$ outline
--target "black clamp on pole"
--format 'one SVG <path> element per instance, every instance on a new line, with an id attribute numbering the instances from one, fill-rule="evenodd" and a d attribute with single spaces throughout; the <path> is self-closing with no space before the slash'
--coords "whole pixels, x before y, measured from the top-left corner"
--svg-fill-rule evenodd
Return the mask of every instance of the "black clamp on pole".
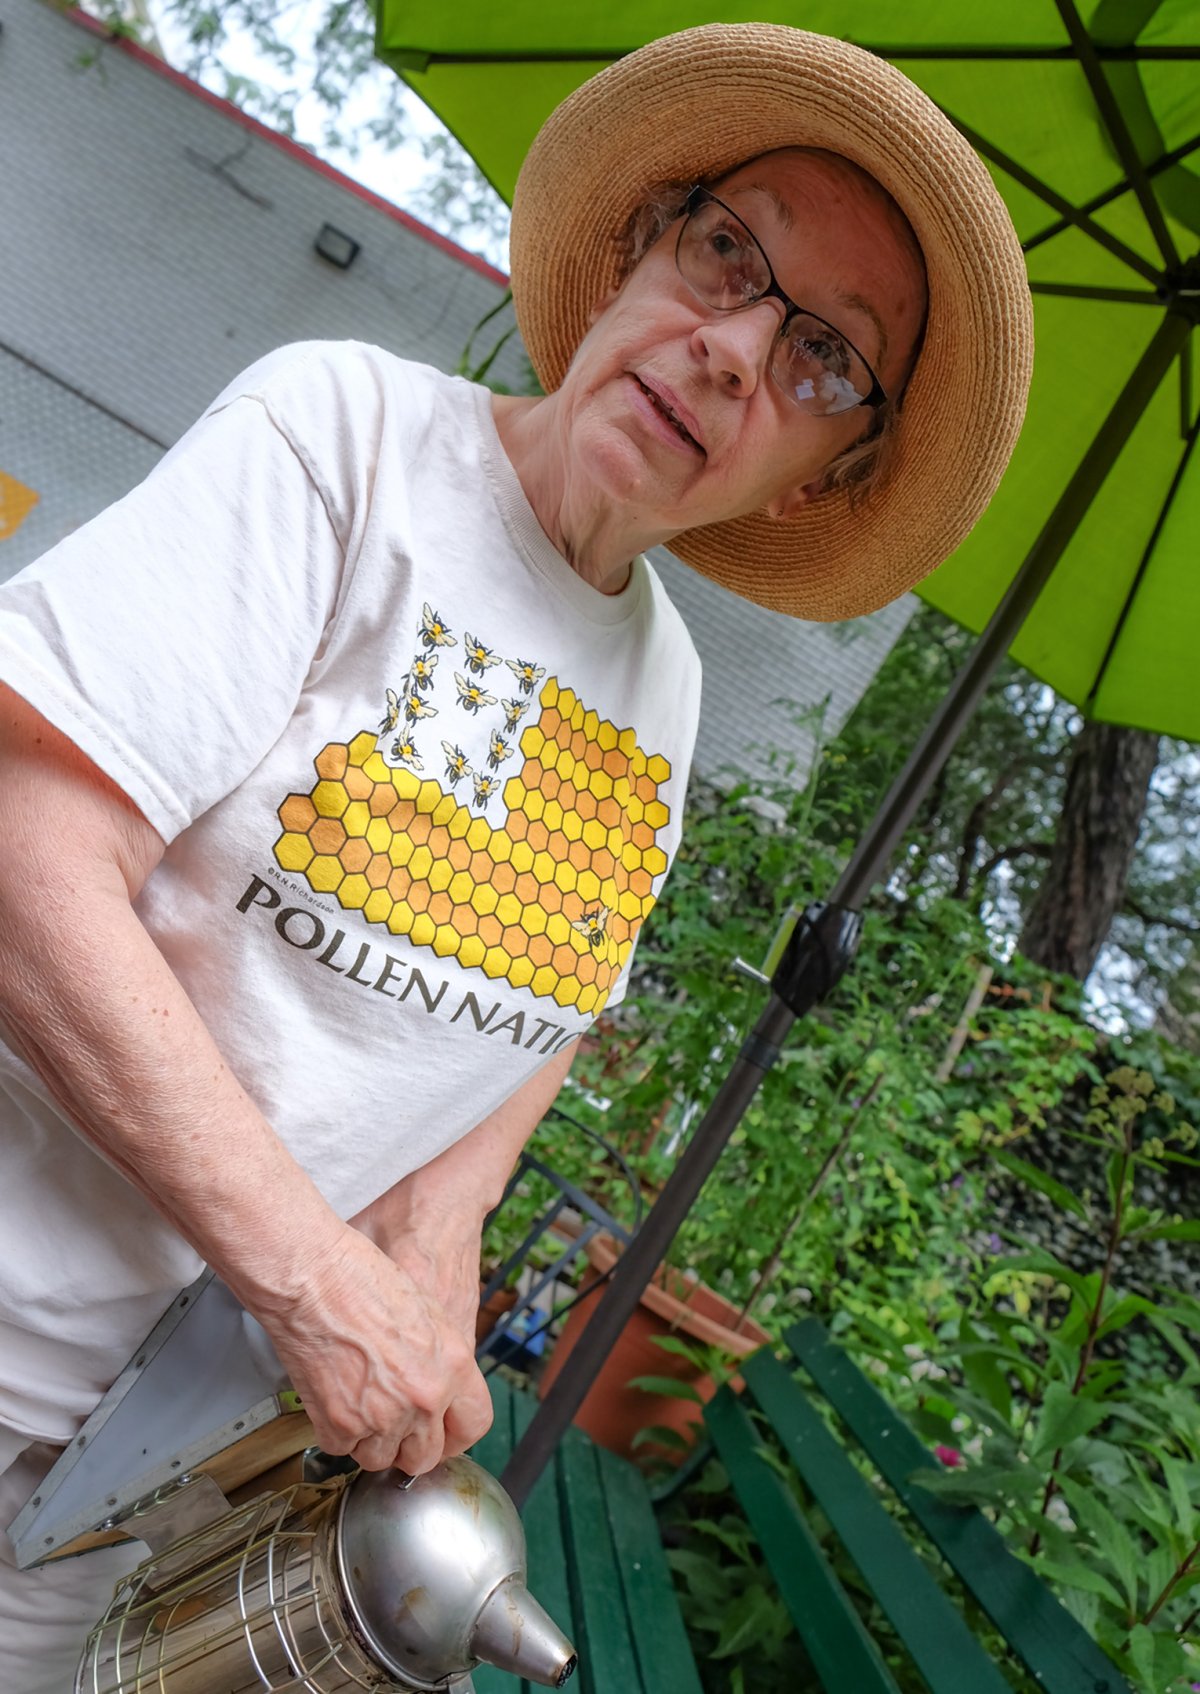
<path id="1" fill-rule="evenodd" d="M 851 963 L 860 941 L 863 920 L 860 912 L 831 902 L 818 901 L 808 905 L 799 916 L 770 978 L 772 990 L 798 1019 L 828 996 Z"/>

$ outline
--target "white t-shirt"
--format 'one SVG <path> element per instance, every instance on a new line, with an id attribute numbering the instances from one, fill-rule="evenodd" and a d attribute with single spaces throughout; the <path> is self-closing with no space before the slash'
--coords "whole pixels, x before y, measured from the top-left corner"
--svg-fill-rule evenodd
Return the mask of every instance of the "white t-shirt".
<path id="1" fill-rule="evenodd" d="M 272 353 L 231 385 L 142 485 L 0 590 L 0 674 L 128 793 L 169 845 L 138 901 L 139 914 L 249 1094 L 340 1215 L 349 1216 L 471 1129 L 622 994 L 638 929 L 657 896 L 677 840 L 698 709 L 699 665 L 683 624 L 643 560 L 623 593 L 608 598 L 583 583 L 542 531 L 495 433 L 488 392 L 361 344 L 309 343 Z M 39 1080 L 0 1043 L 0 1424 L 33 1438 L 66 1439 L 200 1261 L 189 1247 L 57 1114 Z"/>

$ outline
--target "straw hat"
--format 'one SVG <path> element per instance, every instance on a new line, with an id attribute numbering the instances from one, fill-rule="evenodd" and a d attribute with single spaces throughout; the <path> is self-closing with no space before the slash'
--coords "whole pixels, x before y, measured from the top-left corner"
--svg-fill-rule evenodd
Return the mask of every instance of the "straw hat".
<path id="1" fill-rule="evenodd" d="M 655 183 L 715 179 L 753 156 L 785 146 L 812 146 L 841 154 L 869 172 L 904 209 L 924 253 L 930 299 L 924 344 L 905 393 L 886 479 L 852 510 L 846 490 L 823 494 L 788 524 L 757 513 L 682 533 L 669 544 L 679 557 L 743 597 L 815 621 L 841 619 L 874 610 L 910 588 L 946 558 L 972 528 L 999 483 L 1021 427 L 1032 362 L 1032 313 L 1023 257 L 1006 209 L 982 162 L 928 97 L 885 60 L 840 41 L 773 24 L 702 26 L 660 39 L 614 63 L 570 95 L 544 124 L 523 165 L 512 208 L 511 271 L 519 326 L 534 367 L 548 392 L 560 384 L 596 303 L 616 281 L 620 255 L 614 238 Z"/>

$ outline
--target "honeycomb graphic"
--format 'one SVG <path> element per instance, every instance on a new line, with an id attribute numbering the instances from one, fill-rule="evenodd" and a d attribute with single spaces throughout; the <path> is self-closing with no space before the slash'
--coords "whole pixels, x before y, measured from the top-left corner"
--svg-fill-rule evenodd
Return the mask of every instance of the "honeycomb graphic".
<path id="1" fill-rule="evenodd" d="M 278 810 L 284 832 L 274 846 L 281 867 L 304 876 L 310 886 L 424 948 L 588 1015 L 600 1011 L 655 900 L 653 885 L 669 861 L 656 839 L 670 815 L 658 792 L 670 775 L 669 761 L 639 748 L 634 731 L 603 720 L 552 677 L 539 692 L 540 716 L 519 737 L 524 766 L 504 784 L 505 823 L 497 827 L 437 782 L 386 764 L 370 731 L 325 747 L 314 761 L 318 781 L 308 794 L 290 794 Z"/>

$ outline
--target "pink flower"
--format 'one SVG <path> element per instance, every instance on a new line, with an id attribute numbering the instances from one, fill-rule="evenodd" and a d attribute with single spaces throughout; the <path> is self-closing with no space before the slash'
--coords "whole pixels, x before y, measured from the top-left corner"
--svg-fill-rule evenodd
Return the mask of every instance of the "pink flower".
<path id="1" fill-rule="evenodd" d="M 943 1444 L 936 1444 L 933 1450 L 937 1459 L 947 1468 L 957 1468 L 963 1466 L 965 1462 L 962 1455 L 958 1450 Z"/>

